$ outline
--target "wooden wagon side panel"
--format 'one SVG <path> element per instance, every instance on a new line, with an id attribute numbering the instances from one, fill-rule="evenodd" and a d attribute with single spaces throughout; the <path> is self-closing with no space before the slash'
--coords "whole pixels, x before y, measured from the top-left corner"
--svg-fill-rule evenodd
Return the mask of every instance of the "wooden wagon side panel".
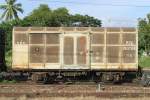
<path id="1" fill-rule="evenodd" d="M 124 70 L 128 71 L 133 70 L 137 70 L 138 68 L 138 34 L 136 29 L 134 28 L 120 28 L 114 27 L 116 28 L 111 27 L 113 28 L 92 28 L 91 35 L 91 69 L 98 70 L 113 70 L 124 71 Z"/>
<path id="2" fill-rule="evenodd" d="M 64 70 L 70 69 L 74 70 L 75 69 L 80 69 L 103 70 L 110 70 L 108 71 L 115 70 L 121 71 L 128 70 L 137 70 L 138 68 L 138 39 L 137 30 L 134 28 L 120 28 L 114 27 L 116 28 L 88 27 L 16 27 L 18 28 L 14 28 L 13 35 L 13 59 L 12 68 L 14 69 L 18 68 L 23 69 L 41 69 L 45 70 L 50 69 L 66 69 Z"/>
<path id="3" fill-rule="evenodd" d="M 105 47 L 106 43 L 106 33 L 105 28 L 91 28 L 91 34 L 90 41 L 91 45 L 90 43 L 91 52 L 91 56 L 90 54 L 91 58 L 91 63 L 90 61 L 91 65 L 91 69 L 98 70 L 102 69 L 106 69 L 106 64 L 105 60 L 106 62 L 106 56 L 105 58 L 106 54 L 106 45 Z"/>
<path id="4" fill-rule="evenodd" d="M 20 70 L 21 68 L 21 70 L 26 69 L 28 69 L 28 33 L 26 29 L 28 28 L 18 28 L 17 30 L 13 29 L 16 31 L 13 31 L 13 44 L 12 57 L 13 55 L 12 60 L 12 69 Z"/>

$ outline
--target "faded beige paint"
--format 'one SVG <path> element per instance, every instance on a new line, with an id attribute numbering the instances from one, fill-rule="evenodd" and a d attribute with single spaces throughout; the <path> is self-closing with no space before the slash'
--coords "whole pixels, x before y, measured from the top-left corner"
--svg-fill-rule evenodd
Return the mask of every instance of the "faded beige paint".
<path id="1" fill-rule="evenodd" d="M 137 70 L 138 68 L 138 38 L 137 29 L 133 28 L 114 28 L 90 27 L 14 27 L 13 32 L 13 56 L 12 69 L 61 69 L 85 69 L 101 70 Z M 64 36 L 70 36 L 71 33 L 73 37 L 74 35 L 83 36 L 83 34 L 88 37 L 87 40 L 88 46 L 87 44 L 88 49 L 86 50 L 87 54 L 88 57 L 89 55 L 89 59 L 86 59 L 87 65 L 86 69 L 85 67 L 86 66 L 81 66 L 77 67 L 77 66 L 70 65 L 70 67 L 64 67 L 63 54 L 63 50 L 64 44 L 62 43 Z M 29 33 L 35 34 L 34 33 L 44 34 L 44 43 L 42 45 L 44 49 L 43 62 L 44 63 L 31 63 L 30 60 L 30 44 L 16 44 L 15 38 L 15 34 L 28 34 L 28 39 L 26 40 L 30 40 Z M 46 63 L 46 46 L 59 46 L 59 62 L 57 63 Z M 108 47 L 118 47 L 118 63 L 109 63 L 108 60 L 107 55 Z M 135 62 L 133 63 L 123 63 L 123 57 L 122 59 L 123 50 L 133 49 L 136 50 L 131 52 L 135 54 Z M 59 35 L 60 43 L 58 44 L 46 44 L 46 36 L 45 34 L 52 34 L 50 33 L 61 34 Z M 98 49 L 95 50 L 97 53 L 93 53 L 95 58 L 90 57 L 91 49 L 93 47 Z M 132 38 L 130 36 L 129 38 L 125 35 L 123 35 L 128 33 L 129 34 L 136 34 L 134 35 L 129 35 L 133 37 L 136 36 L 136 41 L 134 38 L 134 43 L 131 42 Z M 112 36 L 118 41 L 113 41 Z M 92 59 L 95 59 L 98 61 L 94 62 L 93 62 Z M 109 38 L 106 36 L 110 36 L 110 40 L 106 40 Z M 131 54 L 127 54 L 129 57 L 133 55 Z M 129 41 L 127 42 L 122 39 L 126 39 Z M 97 34 L 92 37 L 91 39 L 92 34 Z M 90 42 L 93 38 L 93 44 Z M 100 44 L 96 44 L 96 41 L 100 42 L 98 43 Z M 113 54 L 117 50 L 113 49 L 115 50 L 112 53 Z M 83 62 L 85 59 L 84 57 L 80 57 L 83 58 Z M 99 53 L 97 51 L 97 50 L 101 50 Z M 97 36 L 103 36 L 98 38 Z M 34 44 L 35 45 L 39 46 L 37 45 L 39 44 Z M 129 48 L 125 48 L 125 47 L 129 47 Z M 99 54 L 101 55 L 99 58 Z M 41 46 L 41 44 L 38 45 Z M 130 48 L 130 47 L 132 47 L 134 48 Z M 124 38 L 122 37 L 125 36 Z M 111 53 L 111 49 L 110 52 Z"/>
<path id="2" fill-rule="evenodd" d="M 13 49 L 13 63 L 12 64 L 13 68 L 19 68 L 22 69 L 20 68 L 27 69 L 28 67 L 28 45 L 24 45 L 18 44 L 14 46 Z"/>
<path id="3" fill-rule="evenodd" d="M 45 65 L 45 69 L 60 69 L 60 66 L 62 65 L 58 64 L 52 63 L 54 64 L 50 63 L 46 63 Z"/>
<path id="4" fill-rule="evenodd" d="M 44 64 L 42 63 L 29 63 L 29 69 L 44 69 Z"/>

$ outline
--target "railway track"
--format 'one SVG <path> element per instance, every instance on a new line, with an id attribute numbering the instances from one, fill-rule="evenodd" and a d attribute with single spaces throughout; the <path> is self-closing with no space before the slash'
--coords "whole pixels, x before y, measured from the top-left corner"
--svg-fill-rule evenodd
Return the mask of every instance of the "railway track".
<path id="1" fill-rule="evenodd" d="M 143 87 L 139 85 L 128 83 L 120 85 L 113 85 L 111 84 L 101 85 L 101 87 L 98 87 L 98 85 L 93 83 L 83 84 L 72 84 L 68 85 L 64 84 L 45 84 L 47 85 L 31 83 L 30 82 L 28 83 L 24 83 L 6 84 L 0 84 L 0 96 L 13 97 L 21 96 L 24 95 L 28 97 L 68 97 L 85 96 L 92 96 L 109 98 L 124 97 L 142 97 L 144 96 L 149 97 L 150 95 L 150 87 Z"/>

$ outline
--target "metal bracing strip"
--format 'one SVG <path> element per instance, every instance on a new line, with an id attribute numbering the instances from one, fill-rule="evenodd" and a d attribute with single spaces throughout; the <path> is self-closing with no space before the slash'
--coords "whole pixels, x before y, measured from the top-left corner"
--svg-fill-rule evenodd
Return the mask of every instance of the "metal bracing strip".
<path id="1" fill-rule="evenodd" d="M 46 44 L 46 46 L 60 46 L 60 43 L 58 43 L 56 44 Z M 59 42 L 60 42 L 60 37 L 59 38 Z M 60 36 L 60 34 L 58 35 Z"/>
<path id="2" fill-rule="evenodd" d="M 105 44 L 91 44 L 91 46 L 105 46 Z"/>
<path id="3" fill-rule="evenodd" d="M 138 29 L 136 27 L 136 58 L 137 68 L 138 66 Z"/>
<path id="4" fill-rule="evenodd" d="M 88 32 L 85 36 L 86 42 L 86 49 L 85 47 L 86 51 L 86 65 L 85 63 L 86 67 L 90 68 L 89 65 L 90 65 L 89 62 L 90 55 L 89 54 L 90 46 L 89 42 L 90 44 L 89 34 Z"/>
<path id="5" fill-rule="evenodd" d="M 107 32 L 107 34 L 120 34 L 120 31 L 116 32 Z"/>
<path id="6" fill-rule="evenodd" d="M 31 45 L 30 46 L 31 37 L 30 36 L 31 34 L 29 29 L 29 45 L 28 43 L 29 46 L 28 51 L 29 49 L 28 53 L 28 57 L 29 63 L 28 61 L 29 65 L 29 69 L 30 67 L 30 63 L 31 59 L 30 58 L 30 51 Z"/>
<path id="7" fill-rule="evenodd" d="M 40 44 L 28 44 L 31 46 L 43 46 L 44 43 Z M 44 35 L 44 34 L 43 33 L 43 35 Z"/>
<path id="8" fill-rule="evenodd" d="M 65 32 L 63 30 L 62 32 L 62 27 L 60 27 L 59 32 L 61 33 L 59 37 L 60 37 L 59 41 L 60 41 L 59 45 L 60 43 L 59 50 L 59 58 L 60 60 L 59 59 L 60 65 L 60 69 L 63 69 L 64 63 L 64 39 L 63 41 Z"/>
<path id="9" fill-rule="evenodd" d="M 74 65 L 77 65 L 77 37 L 73 37 L 74 45 Z"/>
<path id="10" fill-rule="evenodd" d="M 122 30 L 122 34 L 136 34 L 136 32 L 123 32 Z"/>
<path id="11" fill-rule="evenodd" d="M 87 65 L 90 70 L 91 68 L 91 56 L 92 58 L 91 53 L 91 33 L 88 33 L 87 37 L 86 38 L 87 42 L 86 46 L 87 44 L 87 51 L 88 49 L 87 53 L 86 58 L 87 56 Z"/>
<path id="12" fill-rule="evenodd" d="M 120 47 L 119 45 L 119 59 L 120 65 L 120 69 L 122 69 L 122 46 Z M 124 44 L 123 43 L 123 37 L 122 32 L 123 32 L 122 28 L 120 28 L 121 32 L 120 30 L 120 45 Z"/>
<path id="13" fill-rule="evenodd" d="M 104 41 L 105 46 L 104 44 L 104 46 L 103 59 L 105 66 L 106 70 L 107 68 L 107 53 L 106 55 L 107 50 L 106 52 L 107 43 L 106 40 L 107 42 L 107 36 L 106 38 L 107 34 L 107 29 L 105 28 Z"/>
<path id="14" fill-rule="evenodd" d="M 59 37 L 61 38 L 59 39 L 60 43 L 58 44 L 60 44 L 59 49 L 59 59 L 60 65 L 60 69 L 63 69 L 64 61 L 64 31 L 62 34 L 61 33 Z"/>
<path id="15" fill-rule="evenodd" d="M 15 32 L 13 27 L 13 32 L 12 39 L 13 43 L 12 41 L 12 55 L 11 60 L 12 62 L 11 61 L 11 66 L 14 65 L 13 62 L 15 61 L 13 59 L 14 55 L 14 51 L 15 39 L 14 38 Z"/>
<path id="16" fill-rule="evenodd" d="M 66 31 L 62 28 L 64 27 L 59 27 L 60 28 L 57 30 L 47 30 L 48 27 L 45 27 L 41 30 L 32 30 L 30 29 L 33 27 L 27 27 L 29 28 L 27 29 L 32 31 L 29 32 L 34 33 L 55 33 L 59 32 L 62 33 L 62 31 Z M 68 32 L 74 32 L 72 33 L 81 32 L 83 33 L 84 32 L 99 33 L 100 33 L 100 34 L 105 32 L 103 31 L 93 31 L 92 28 L 94 27 L 90 27 L 83 31 L 78 31 L 77 28 L 79 27 L 73 27 L 74 29 Z M 123 29 L 123 33 L 135 33 L 135 31 L 124 31 Z M 109 31 L 108 33 L 118 33 L 121 31 L 115 31 L 117 32 L 113 31 L 114 32 Z M 27 32 L 25 31 L 19 31 L 13 30 L 16 32 Z M 58 27 L 54 27 L 54 28 L 58 28 Z M 13 28 L 15 29 L 18 27 Z"/>
<path id="17" fill-rule="evenodd" d="M 121 47 L 128 46 L 137 46 L 135 45 L 119 45 L 115 44 L 117 45 L 111 44 L 107 44 L 107 46 L 123 46 Z"/>
<path id="18" fill-rule="evenodd" d="M 92 42 L 91 37 L 93 33 L 90 33 L 89 31 L 89 52 L 88 50 L 89 56 L 89 68 L 92 69 L 92 48 L 91 45 L 92 47 Z"/>
<path id="19" fill-rule="evenodd" d="M 29 46 L 30 42 L 30 33 L 29 28 L 27 32 L 28 42 L 28 53 L 27 51 L 28 57 L 28 70 L 30 66 L 30 64 L 29 66 L 30 60 L 30 44 Z"/>
<path id="20" fill-rule="evenodd" d="M 46 66 L 46 56 L 47 58 L 46 51 L 46 47 L 47 47 L 46 43 L 47 39 L 46 41 L 47 37 L 46 39 L 46 34 L 42 34 L 44 35 L 43 39 L 44 37 L 43 41 L 44 39 L 44 50 L 43 61 L 44 69 Z"/>
<path id="21" fill-rule="evenodd" d="M 93 34 L 105 34 L 105 32 L 100 32 L 88 31 L 91 32 Z"/>

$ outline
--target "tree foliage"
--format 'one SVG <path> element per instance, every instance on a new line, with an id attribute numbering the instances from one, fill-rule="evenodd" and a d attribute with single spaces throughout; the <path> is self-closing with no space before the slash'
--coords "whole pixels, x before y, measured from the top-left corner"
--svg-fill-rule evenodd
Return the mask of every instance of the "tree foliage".
<path id="1" fill-rule="evenodd" d="M 5 48 L 6 46 L 6 51 L 7 51 L 11 50 L 12 46 L 12 30 L 14 26 L 18 26 L 19 25 L 19 21 L 18 20 L 15 20 L 7 22 L 2 22 L 0 25 L 0 30 L 5 33 L 0 33 L 1 34 L 5 34 L 5 46 L 6 44 Z"/>
<path id="2" fill-rule="evenodd" d="M 139 28 L 139 50 L 142 54 L 142 52 L 146 52 L 148 56 L 150 52 L 150 13 L 149 15 L 148 13 L 147 18 L 141 19 L 139 19 L 138 30 Z"/>
<path id="3" fill-rule="evenodd" d="M 19 12 L 23 13 L 23 9 L 21 7 L 23 6 L 19 3 L 16 3 L 16 0 L 5 0 L 6 2 L 6 4 L 2 5 L 0 5 L 0 9 L 5 11 L 3 13 L 1 16 L 1 19 L 4 19 L 5 17 L 5 20 L 9 20 L 9 21 L 13 19 L 19 19 L 18 15 L 18 11 Z"/>
<path id="4" fill-rule="evenodd" d="M 6 51 L 10 51 L 12 48 L 12 30 L 14 26 L 27 26 L 25 27 L 32 26 L 45 26 L 49 27 L 70 26 L 96 26 L 100 27 L 101 25 L 101 20 L 99 20 L 93 17 L 86 15 L 75 14 L 75 15 L 70 14 L 68 10 L 65 8 L 64 7 L 53 10 L 48 7 L 48 5 L 40 5 L 38 8 L 33 10 L 29 15 L 22 19 L 18 20 L 19 19 L 15 20 L 2 22 L 0 24 L 0 30 L 4 30 L 2 31 L 5 32 L 6 36 Z"/>
<path id="5" fill-rule="evenodd" d="M 27 24 L 31 26 L 86 26 L 84 27 L 91 26 L 99 26 L 100 28 L 101 24 L 101 20 L 99 20 L 93 17 L 86 15 L 82 15 L 78 14 L 74 15 L 68 13 L 70 12 L 65 8 L 63 7 L 53 10 L 51 10 L 48 6 L 48 5 L 43 4 L 41 5 L 36 9 L 31 12 L 29 16 L 28 16 L 23 19 L 31 23 Z"/>

